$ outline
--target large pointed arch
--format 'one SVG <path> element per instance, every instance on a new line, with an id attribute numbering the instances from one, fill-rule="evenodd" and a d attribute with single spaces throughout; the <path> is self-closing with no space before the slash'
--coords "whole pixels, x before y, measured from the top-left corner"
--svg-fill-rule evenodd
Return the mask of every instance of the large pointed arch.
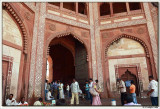
<path id="1" fill-rule="evenodd" d="M 120 35 L 112 40 L 110 42 L 105 45 L 105 58 L 107 58 L 107 52 L 110 45 L 116 41 L 122 38 L 127 38 L 132 39 L 140 43 L 143 47 L 145 51 L 146 55 L 146 57 L 149 57 L 149 51 L 147 46 L 145 42 L 139 38 L 138 38 L 134 36 L 123 34 L 121 35 Z"/>
<path id="2" fill-rule="evenodd" d="M 22 36 L 22 38 L 23 42 L 22 40 L 23 47 L 23 51 L 26 55 L 27 54 L 28 46 L 28 35 L 24 24 L 21 17 L 17 14 L 15 10 L 10 3 L 2 3 L 4 9 L 7 10 L 8 14 L 9 12 L 10 14 L 14 20 L 15 20 L 17 24 L 20 29 Z"/>
<path id="3" fill-rule="evenodd" d="M 47 46 L 46 51 L 46 53 L 49 53 L 47 51 L 50 49 L 48 48 L 50 43 L 53 39 L 57 37 L 57 38 L 64 37 L 68 35 L 71 35 L 76 39 L 83 44 L 84 44 L 85 47 L 87 51 L 87 57 L 89 54 L 89 49 L 86 42 L 81 39 L 81 36 L 80 36 L 72 31 L 61 31 L 63 32 L 59 32 L 55 34 L 50 35 L 46 42 L 46 48 Z"/>

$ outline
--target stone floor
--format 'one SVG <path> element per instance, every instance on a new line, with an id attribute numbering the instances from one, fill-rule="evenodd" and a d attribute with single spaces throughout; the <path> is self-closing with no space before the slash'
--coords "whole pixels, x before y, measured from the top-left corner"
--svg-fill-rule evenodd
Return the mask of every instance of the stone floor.
<path id="1" fill-rule="evenodd" d="M 151 106 L 151 103 L 150 98 L 138 98 L 137 96 L 137 100 L 138 104 L 141 104 L 141 106 Z M 90 101 L 82 98 L 79 99 L 80 104 L 77 106 L 91 106 Z M 105 106 L 111 106 L 111 100 L 113 99 L 110 98 L 106 98 L 108 99 L 101 99 L 102 105 Z M 114 99 L 116 100 L 116 104 L 117 106 L 121 106 L 121 103 L 120 98 L 119 98 Z M 70 106 L 70 99 L 66 99 L 67 105 Z"/>

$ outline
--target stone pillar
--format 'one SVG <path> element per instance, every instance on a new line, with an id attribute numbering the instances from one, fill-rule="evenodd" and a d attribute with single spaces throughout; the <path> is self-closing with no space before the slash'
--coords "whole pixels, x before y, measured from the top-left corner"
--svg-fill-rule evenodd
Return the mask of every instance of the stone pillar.
<path id="1" fill-rule="evenodd" d="M 35 87 L 34 91 L 35 97 L 37 97 L 41 96 L 42 88 L 42 75 L 43 61 L 43 57 L 44 41 L 44 33 L 45 25 L 46 9 L 46 3 L 44 2 L 42 2 L 40 6 L 40 13 L 39 22 L 38 35 L 37 50 L 37 56 L 36 65 L 35 80 Z"/>
<path id="2" fill-rule="evenodd" d="M 157 70 L 158 56 L 158 46 L 155 38 L 156 36 L 154 25 L 151 17 L 151 13 L 149 8 L 149 4 L 146 2 L 143 3 L 143 4 L 146 17 L 147 21 L 147 26 L 150 38 L 151 44 L 153 55 L 155 65 L 156 73 L 157 74 Z M 153 77 L 157 77 L 157 75 L 153 75 L 155 76 Z M 154 71 L 153 74 L 155 74 Z"/>
<path id="3" fill-rule="evenodd" d="M 35 15 L 34 24 L 33 35 L 32 44 L 31 61 L 30 68 L 29 83 L 29 89 L 28 98 L 31 98 L 33 95 L 34 85 L 35 73 L 34 75 L 35 71 L 35 68 L 36 64 L 35 66 L 36 56 L 36 47 L 37 39 L 38 27 L 39 19 L 38 21 L 39 15 L 40 3 L 37 3 L 36 6 Z"/>
<path id="4" fill-rule="evenodd" d="M 102 69 L 101 54 L 101 44 L 100 40 L 101 36 L 100 38 L 100 33 L 99 18 L 98 5 L 97 4 L 99 3 L 93 3 L 93 5 L 94 9 L 93 7 L 94 15 L 94 23 L 95 27 L 94 32 L 95 30 L 95 35 L 96 49 L 96 53 L 97 59 L 96 57 L 97 61 L 97 66 L 98 78 L 99 84 L 101 87 L 103 91 L 103 73 Z"/>
<path id="5" fill-rule="evenodd" d="M 96 64 L 97 64 L 96 62 L 96 58 L 95 45 L 95 41 L 94 28 L 94 20 L 93 16 L 94 18 L 93 13 L 93 7 L 92 3 L 89 3 L 89 14 L 90 18 L 89 16 L 90 20 L 90 28 L 91 42 L 91 47 L 92 61 L 92 66 L 93 80 L 96 80 L 97 78 L 97 73 L 96 75 L 97 71 Z"/>
<path id="6" fill-rule="evenodd" d="M 29 95 L 28 95 L 30 99 L 34 94 L 34 97 L 39 97 L 41 96 L 42 88 L 42 75 L 43 61 L 43 57 L 44 35 L 45 20 L 46 14 L 46 3 L 37 3 L 37 6 L 35 16 L 35 20 L 33 36 L 32 49 L 31 66 L 30 74 L 29 87 Z"/>

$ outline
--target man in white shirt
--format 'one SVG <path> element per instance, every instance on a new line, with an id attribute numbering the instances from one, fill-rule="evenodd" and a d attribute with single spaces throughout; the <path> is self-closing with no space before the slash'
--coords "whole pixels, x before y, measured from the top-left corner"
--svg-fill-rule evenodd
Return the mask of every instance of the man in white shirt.
<path id="1" fill-rule="evenodd" d="M 79 97 L 78 93 L 80 89 L 79 90 L 79 85 L 77 81 L 74 79 L 73 78 L 73 83 L 71 85 L 72 98 L 71 99 L 71 105 L 75 104 L 74 103 L 74 98 L 76 98 L 76 105 L 80 104 L 79 103 Z"/>
<path id="2" fill-rule="evenodd" d="M 47 94 L 47 98 L 46 96 L 47 100 L 54 100 L 53 96 L 51 94 L 51 90 L 50 88 Z"/>
<path id="3" fill-rule="evenodd" d="M 37 106 L 42 106 L 43 102 L 43 99 L 40 97 L 38 101 L 34 102 L 34 104 L 32 105 Z"/>
<path id="4" fill-rule="evenodd" d="M 9 106 L 17 105 L 18 104 L 14 98 L 13 99 L 13 94 L 10 94 L 8 99 L 6 101 L 6 105 Z"/>
<path id="5" fill-rule="evenodd" d="M 89 89 L 92 88 L 93 84 L 93 81 L 91 77 L 89 80 Z M 92 97 L 93 98 L 91 93 L 89 91 L 91 103 L 92 105 L 92 99 L 93 101 Z"/>
<path id="6" fill-rule="evenodd" d="M 119 78 L 118 80 L 117 78 L 117 82 L 119 82 L 119 87 L 121 94 L 121 103 L 123 107 L 124 104 L 124 96 L 126 92 L 126 87 L 124 81 Z"/>
<path id="7" fill-rule="evenodd" d="M 154 80 L 153 76 L 149 76 L 149 80 L 150 82 L 148 88 L 149 91 L 148 91 L 147 95 L 151 97 L 152 106 L 158 106 L 158 82 Z"/>

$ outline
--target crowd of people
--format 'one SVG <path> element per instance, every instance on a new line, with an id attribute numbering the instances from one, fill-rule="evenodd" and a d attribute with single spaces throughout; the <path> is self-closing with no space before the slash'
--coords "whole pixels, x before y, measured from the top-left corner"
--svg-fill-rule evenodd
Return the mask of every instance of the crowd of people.
<path id="1" fill-rule="evenodd" d="M 13 97 L 13 94 L 10 94 L 8 99 L 6 101 L 6 105 L 9 106 L 15 106 L 13 105 L 22 106 L 28 106 L 28 104 L 25 100 L 25 97 L 22 97 L 20 101 L 21 102 L 17 102 Z"/>
<path id="2" fill-rule="evenodd" d="M 126 105 L 125 102 L 126 100 L 127 102 L 126 98 L 127 96 L 127 98 L 130 103 L 127 105 L 141 105 L 137 103 L 136 92 L 136 87 L 133 80 L 132 80 L 129 82 L 125 84 L 125 82 L 119 78 L 118 80 L 117 78 L 117 82 L 119 82 L 119 87 L 118 87 L 121 93 L 121 103 L 122 105 Z M 154 80 L 153 76 L 149 76 L 149 79 L 150 83 L 149 83 L 147 96 L 150 96 L 152 104 L 152 106 L 158 106 L 158 82 L 155 80 Z M 129 89 L 129 92 L 126 91 L 126 87 L 130 88 Z M 132 101 L 134 102 L 131 102 Z"/>
<path id="3" fill-rule="evenodd" d="M 86 83 L 84 87 L 85 87 L 85 93 L 84 95 L 81 89 L 80 90 L 79 83 L 75 80 L 77 79 L 73 79 L 73 81 L 71 85 L 67 84 L 65 85 L 65 89 L 66 89 L 64 92 L 64 85 L 59 79 L 58 81 L 56 80 L 50 83 L 46 80 L 45 87 L 45 100 L 51 100 L 56 99 L 54 100 L 61 99 L 69 98 L 71 97 L 70 105 L 74 105 L 74 100 L 76 101 L 76 105 L 79 105 L 79 97 L 84 97 L 85 94 L 85 99 L 87 100 L 91 100 L 91 104 L 94 105 L 101 105 L 100 97 L 99 94 L 101 93 L 101 89 L 98 84 L 98 80 L 97 79 L 94 83 L 90 77 L 89 81 L 87 80 L 86 79 Z"/>
<path id="4" fill-rule="evenodd" d="M 79 86 L 79 83 L 75 80 L 77 79 L 73 79 L 72 85 L 66 84 L 65 89 L 67 90 L 64 90 L 64 84 L 60 81 L 56 81 L 49 83 L 46 79 L 45 86 L 45 101 L 55 101 L 57 106 L 62 105 L 62 106 L 69 105 L 66 103 L 66 99 L 69 99 L 71 96 L 70 105 L 74 105 L 74 101 L 76 101 L 76 105 L 79 105 L 79 97 L 83 95 L 82 91 Z M 121 93 L 121 102 L 122 106 L 125 105 L 141 105 L 137 103 L 136 92 L 136 87 L 133 80 L 130 81 L 130 84 L 125 84 L 125 82 L 121 79 L 120 78 L 116 80 L 119 84 L 118 87 Z M 88 80 L 85 81 L 85 87 L 84 85 L 85 91 L 85 98 L 86 100 L 90 100 L 91 105 L 102 105 L 100 97 L 102 91 L 101 88 L 98 83 L 98 80 L 93 81 L 91 77 L 88 82 Z M 153 76 L 149 76 L 149 80 L 150 82 L 148 87 L 149 91 L 148 91 L 147 95 L 151 97 L 151 101 L 153 106 L 158 106 L 158 82 L 153 79 Z M 20 101 L 18 102 L 13 98 L 13 94 L 10 94 L 8 99 L 6 101 L 6 105 L 9 106 L 17 105 L 24 106 L 28 106 L 28 104 L 25 100 L 25 97 L 22 97 Z M 41 97 L 32 105 L 40 105 L 38 106 L 44 105 L 48 105 L 47 102 L 43 102 L 43 100 Z M 126 87 L 129 87 L 129 94 L 126 90 Z"/>

